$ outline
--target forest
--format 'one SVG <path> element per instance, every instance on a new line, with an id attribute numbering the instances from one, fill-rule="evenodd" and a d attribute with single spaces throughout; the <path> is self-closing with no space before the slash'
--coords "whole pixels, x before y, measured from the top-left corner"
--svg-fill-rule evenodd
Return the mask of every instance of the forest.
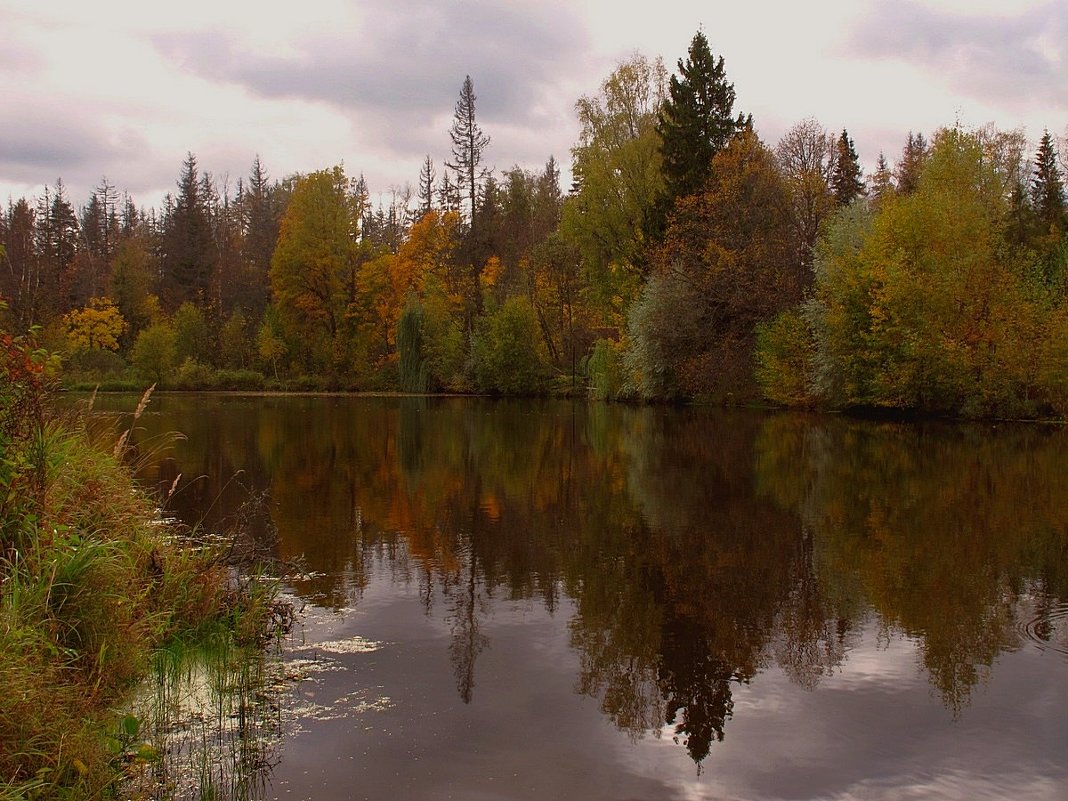
<path id="1" fill-rule="evenodd" d="M 451 159 L 438 165 L 427 155 L 416 183 L 375 202 L 365 180 L 339 166 L 273 180 L 258 156 L 235 186 L 215 178 L 189 153 L 162 208 L 144 209 L 105 178 L 79 208 L 59 180 L 39 197 L 11 199 L 0 213 L 0 327 L 14 335 L 35 330 L 41 346 L 62 356 L 67 386 L 113 388 L 318 390 L 587 395 L 602 399 L 776 404 L 790 407 L 883 409 L 966 417 L 1062 417 L 1068 410 L 1068 209 L 1056 138 L 1047 130 L 1036 145 L 1019 130 L 949 126 L 929 134 L 909 132 L 895 161 L 882 154 L 866 176 L 848 131 L 831 132 L 813 118 L 796 123 L 774 144 L 762 140 L 753 117 L 736 108 L 736 89 L 700 31 L 671 75 L 660 60 L 634 54 L 574 105 L 581 134 L 571 150 L 572 185 L 564 189 L 555 157 L 533 170 L 517 166 L 498 173 L 486 166 L 491 139 L 478 122 L 474 81 L 463 80 L 450 131 Z"/>

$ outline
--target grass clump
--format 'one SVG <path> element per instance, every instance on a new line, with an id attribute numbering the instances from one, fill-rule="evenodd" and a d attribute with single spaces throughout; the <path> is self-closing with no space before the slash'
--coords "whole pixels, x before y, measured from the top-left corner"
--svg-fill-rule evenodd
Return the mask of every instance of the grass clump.
<path id="1" fill-rule="evenodd" d="M 0 688 L 0 799 L 110 797 L 139 752 L 115 746 L 131 728 L 129 717 L 115 711 L 150 668 L 153 655 L 165 643 L 222 625 L 234 639 L 256 644 L 270 613 L 271 593 L 259 583 L 254 594 L 235 587 L 227 567 L 212 550 L 188 548 L 159 517 L 156 504 L 138 489 L 124 461 L 129 431 L 118 439 L 90 434 L 81 416 L 56 410 L 49 401 L 54 363 L 29 337 L 0 333 Z M 137 410 L 139 415 L 148 401 L 150 389 Z"/>

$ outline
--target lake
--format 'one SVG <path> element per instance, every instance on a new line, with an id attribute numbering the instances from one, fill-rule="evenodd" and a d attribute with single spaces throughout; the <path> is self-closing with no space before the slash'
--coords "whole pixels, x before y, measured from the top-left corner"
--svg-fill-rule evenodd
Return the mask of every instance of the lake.
<path id="1" fill-rule="evenodd" d="M 1068 793 L 1068 430 L 1057 426 L 876 422 L 826 416 L 539 401 L 376 397 L 251 397 L 156 395 L 136 431 L 145 480 L 166 490 L 180 477 L 168 511 L 207 530 L 237 526 L 291 567 L 283 584 L 304 617 L 278 657 L 288 681 L 278 692 L 277 730 L 255 797 L 326 801 L 346 799 L 1067 799 Z M 100 396 L 97 410 L 132 409 L 137 399 Z"/>

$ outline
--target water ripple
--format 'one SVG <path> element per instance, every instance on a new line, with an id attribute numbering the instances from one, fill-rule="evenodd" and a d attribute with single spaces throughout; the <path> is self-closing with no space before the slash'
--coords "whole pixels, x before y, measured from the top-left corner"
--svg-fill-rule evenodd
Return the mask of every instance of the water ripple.
<path id="1" fill-rule="evenodd" d="M 1068 603 L 1062 603 L 1041 611 L 1033 618 L 1022 625 L 1023 634 L 1038 648 L 1044 651 L 1051 651 L 1068 656 Z"/>

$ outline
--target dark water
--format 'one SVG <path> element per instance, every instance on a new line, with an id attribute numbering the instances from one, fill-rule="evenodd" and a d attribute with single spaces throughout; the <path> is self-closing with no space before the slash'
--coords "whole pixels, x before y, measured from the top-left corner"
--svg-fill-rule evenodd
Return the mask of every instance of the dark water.
<path id="1" fill-rule="evenodd" d="M 138 434 L 150 478 L 167 488 L 182 473 L 170 509 L 185 519 L 220 528 L 237 519 L 281 558 L 302 560 L 286 587 L 305 608 L 305 625 L 286 646 L 281 732 L 264 795 L 288 799 L 1068 799 L 1068 431 L 1060 428 L 864 422 L 840 418 L 560 403 L 447 399 L 155 396 Z M 188 438 L 156 452 L 171 430 Z M 135 400 L 97 399 L 97 409 Z"/>

